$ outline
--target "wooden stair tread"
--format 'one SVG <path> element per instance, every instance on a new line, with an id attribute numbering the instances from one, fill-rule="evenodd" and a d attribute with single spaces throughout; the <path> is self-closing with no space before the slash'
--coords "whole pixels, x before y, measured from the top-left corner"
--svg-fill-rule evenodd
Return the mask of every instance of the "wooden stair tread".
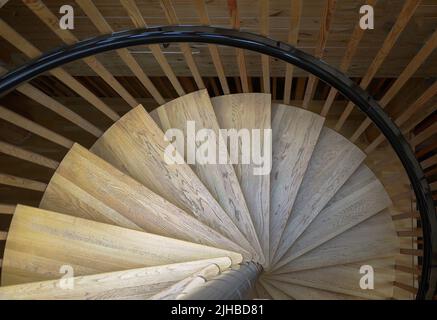
<path id="1" fill-rule="evenodd" d="M 360 298 L 348 295 L 347 295 L 309 287 L 292 283 L 284 282 L 281 277 L 281 281 L 275 280 L 275 278 L 269 276 L 268 281 L 266 277 L 266 279 L 271 285 L 277 288 L 289 296 L 296 300 L 356 300 Z"/>
<path id="2" fill-rule="evenodd" d="M 84 219 L 35 208 L 19 205 L 15 211 L 6 243 L 2 268 L 2 285 L 7 285 L 38 281 L 49 280 L 59 278 L 59 270 L 62 265 L 70 265 L 77 276 L 130 269 L 142 267 L 153 266 L 212 258 L 229 257 L 234 265 L 242 262 L 242 256 L 238 253 L 173 239 Z"/>
<path id="3" fill-rule="evenodd" d="M 271 206 L 270 219 L 270 260 L 272 260 L 278 246 L 299 189 L 324 122 L 324 118 L 311 112 L 294 107 L 278 104 L 272 104 L 272 120 L 273 140 L 271 182 L 271 197 L 270 202 Z"/>
<path id="4" fill-rule="evenodd" d="M 296 259 L 276 270 L 275 273 L 288 273 L 296 271 L 343 264 L 353 263 L 359 261 L 394 256 L 399 253 L 399 243 L 391 217 L 390 213 L 385 210 L 362 222 Z"/>
<path id="5" fill-rule="evenodd" d="M 158 266 L 125 270 L 84 276 L 76 276 L 71 279 L 74 285 L 72 288 L 62 288 L 59 279 L 36 282 L 0 287 L 0 300 L 6 299 L 11 300 L 19 299 L 22 300 L 44 300 L 48 299 L 52 300 L 57 299 L 68 300 L 99 299 L 146 299 L 166 288 L 207 267 L 212 265 L 219 270 L 226 270 L 231 265 L 231 261 L 228 257 L 201 260 Z"/>
<path id="6" fill-rule="evenodd" d="M 360 223 L 390 206 L 391 201 L 383 186 L 369 168 L 363 164 L 359 168 L 341 188 L 315 219 L 308 226 L 304 232 L 288 250 L 287 252 L 273 268 L 277 268 L 291 261 Z"/>
<path id="7" fill-rule="evenodd" d="M 236 251 L 241 251 L 247 258 L 251 256 L 240 247 L 200 221 L 154 193 L 135 180 L 121 172 L 105 161 L 79 145 L 75 144 L 62 161 L 52 178 L 40 203 L 41 208 L 96 221 L 115 225 L 136 230 L 140 230 L 164 236 Z"/>
<path id="8" fill-rule="evenodd" d="M 197 175 L 239 229 L 242 232 L 253 248 L 252 252 L 260 263 L 264 261 L 263 257 L 261 247 L 244 198 L 243 194 L 233 167 L 229 164 L 201 164 L 197 162 L 191 166 Z M 196 132 L 202 129 L 209 129 L 213 130 L 217 139 L 217 151 L 220 144 L 224 145 L 223 137 L 219 134 L 219 128 L 210 99 L 206 90 L 200 90 L 175 99 L 163 105 L 155 110 L 158 115 L 163 132 L 169 129 L 180 129 L 184 134 L 185 140 L 187 140 L 187 121 L 195 121 Z M 177 145 L 177 150 L 184 155 L 186 161 L 186 153 L 181 145 Z"/>
<path id="9" fill-rule="evenodd" d="M 285 253 L 288 249 L 305 230 L 340 188 L 354 172 L 365 158 L 365 154 L 357 147 L 342 136 L 329 128 L 324 127 L 321 132 L 297 195 L 277 250 L 273 263 L 278 261 Z"/>
<path id="10" fill-rule="evenodd" d="M 260 138 L 263 139 L 265 129 L 271 129 L 271 94 L 251 93 L 249 94 L 235 94 L 216 97 L 212 98 L 211 100 L 220 128 L 225 129 L 234 129 L 238 131 L 242 129 L 247 129 L 250 133 L 254 129 L 260 130 Z M 254 174 L 255 165 L 252 161 L 250 164 L 235 164 L 234 167 L 255 228 L 262 248 L 265 260 L 268 260 L 269 240 L 270 178 L 270 174 L 258 175 Z M 261 146 L 261 153 L 265 154 L 266 150 L 263 144 Z M 239 152 L 240 158 L 242 153 L 240 147 Z"/>
<path id="11" fill-rule="evenodd" d="M 167 288 L 157 293 L 149 298 L 151 300 L 176 300 L 188 293 L 192 290 L 202 285 L 206 282 L 218 275 L 225 268 L 221 268 L 215 264 L 210 264 L 202 269 L 179 281 Z"/>
<path id="12" fill-rule="evenodd" d="M 393 281 L 395 280 L 394 257 L 388 258 L 362 261 L 357 263 L 320 268 L 278 275 L 269 275 L 269 278 L 282 282 L 291 283 L 328 291 L 359 297 L 365 299 L 383 299 L 392 298 L 393 294 Z M 360 273 L 360 268 L 364 265 L 368 265 L 373 267 L 374 273 L 374 289 L 362 289 L 360 286 L 360 279 L 365 275 Z"/>
<path id="13" fill-rule="evenodd" d="M 274 286 L 270 283 L 267 281 L 263 279 L 261 279 L 259 280 L 261 284 L 270 296 L 271 296 L 273 300 L 293 300 L 292 298 L 281 290 Z"/>
<path id="14" fill-rule="evenodd" d="M 125 115 L 105 132 L 92 147 L 91 151 L 132 177 L 154 192 L 186 212 L 192 214 L 199 220 L 223 235 L 246 248 L 251 246 L 220 206 L 196 175 L 187 164 L 169 165 L 164 160 L 164 151 L 170 143 L 163 140 L 165 135 L 140 104 Z"/>

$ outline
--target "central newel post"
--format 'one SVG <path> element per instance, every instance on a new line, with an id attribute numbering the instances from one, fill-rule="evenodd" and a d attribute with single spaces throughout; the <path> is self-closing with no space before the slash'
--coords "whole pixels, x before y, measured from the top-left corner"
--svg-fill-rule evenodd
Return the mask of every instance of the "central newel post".
<path id="1" fill-rule="evenodd" d="M 206 282 L 202 285 L 194 288 L 190 291 L 186 291 L 184 295 L 179 296 L 178 298 L 184 300 L 240 300 L 251 299 L 254 291 L 256 282 L 263 268 L 258 264 L 253 262 L 249 262 L 237 266 L 222 273 L 216 277 Z"/>

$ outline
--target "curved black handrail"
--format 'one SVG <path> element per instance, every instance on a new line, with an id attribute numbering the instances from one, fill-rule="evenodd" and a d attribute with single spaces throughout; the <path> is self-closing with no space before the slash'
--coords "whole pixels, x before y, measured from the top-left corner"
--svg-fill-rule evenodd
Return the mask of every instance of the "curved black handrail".
<path id="1" fill-rule="evenodd" d="M 72 61 L 106 51 L 137 45 L 177 42 L 188 42 L 211 43 L 247 49 L 271 56 L 292 64 L 314 75 L 335 88 L 363 111 L 383 133 L 399 157 L 407 173 L 416 196 L 418 208 L 420 212 L 423 232 L 424 244 L 423 262 L 421 278 L 416 299 L 431 299 L 435 291 L 437 280 L 437 218 L 429 186 L 422 170 L 409 145 L 399 129 L 371 96 L 344 74 L 320 60 L 290 45 L 258 35 L 230 29 L 202 26 L 164 26 L 158 27 L 130 30 L 97 37 L 79 42 L 73 45 L 60 48 L 46 54 L 0 77 L 0 96 L 24 82 L 46 71 Z"/>

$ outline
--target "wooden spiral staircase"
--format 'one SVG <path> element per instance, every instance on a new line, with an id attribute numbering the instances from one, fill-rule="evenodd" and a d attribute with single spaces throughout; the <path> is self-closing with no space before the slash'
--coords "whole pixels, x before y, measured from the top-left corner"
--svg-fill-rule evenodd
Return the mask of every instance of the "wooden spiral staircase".
<path id="1" fill-rule="evenodd" d="M 214 292 L 235 290 L 239 277 L 227 279 L 226 275 L 241 272 L 250 267 L 256 271 L 252 298 L 300 299 L 388 299 L 393 297 L 394 259 L 399 252 L 399 243 L 388 208 L 391 202 L 382 184 L 364 163 L 365 155 L 359 148 L 339 134 L 324 125 L 324 118 L 312 112 L 291 106 L 271 103 L 271 95 L 259 93 L 234 94 L 210 98 L 205 89 L 179 97 L 162 105 L 150 114 L 140 105 L 115 122 L 90 149 L 74 144 L 59 165 L 45 190 L 39 208 L 21 205 L 16 207 L 6 241 L 1 278 L 0 299 L 183 299 L 195 297 L 205 287 L 212 286 Z M 218 164 L 168 164 L 164 159 L 164 151 L 170 142 L 164 141 L 164 132 L 171 127 L 185 130 L 187 121 L 195 121 L 196 129 L 213 129 L 220 138 L 219 128 L 234 129 L 272 129 L 272 169 L 269 175 L 253 175 L 253 164 L 234 165 Z M 375 271 L 375 290 L 364 290 L 359 286 L 361 265 L 371 265 Z M 74 288 L 62 288 L 61 266 L 72 266 Z"/>
<path id="2" fill-rule="evenodd" d="M 75 0 L 73 7 L 83 13 L 75 31 L 60 29 L 57 3 L 40 0 L 0 1 L 0 41 L 4 49 L 0 62 L 0 229 L 1 299 L 406 299 L 435 299 L 435 248 L 437 244 L 435 211 L 425 210 L 414 182 L 391 138 L 356 101 L 346 100 L 342 89 L 285 59 L 273 59 L 271 54 L 222 42 L 168 43 L 161 38 L 147 46 L 118 48 L 55 66 L 4 90 L 6 74 L 28 59 L 37 59 L 62 43 L 73 47 L 84 39 L 120 31 L 134 34 L 137 28 L 185 24 L 231 28 L 237 38 L 239 29 L 271 38 L 255 40 L 266 45 L 288 33 L 288 39 L 278 47 L 294 46 L 356 78 L 352 86 L 367 89 L 405 135 L 421 166 L 414 174 L 424 173 L 421 185 L 431 184 L 427 192 L 437 204 L 436 112 L 437 82 L 434 78 L 432 54 L 437 46 L 437 32 L 428 18 L 435 6 L 415 0 L 394 2 L 365 0 L 356 3 L 375 5 L 377 12 L 397 11 L 399 15 L 378 18 L 374 34 L 382 43 L 375 55 L 367 50 L 366 33 L 350 15 L 351 4 L 333 0 L 309 2 L 294 0 L 286 3 L 264 0 L 256 1 L 260 14 L 253 13 L 254 1 L 160 1 L 111 0 L 99 2 Z M 197 129 L 225 129 L 273 129 L 273 149 L 261 148 L 272 156 L 273 167 L 270 175 L 253 175 L 254 164 L 234 165 L 167 164 L 163 152 L 170 144 L 163 138 L 167 128 L 185 129 L 187 121 L 195 121 Z M 374 289 L 361 289 L 361 267 L 371 265 L 374 271 Z M 391 63 L 393 52 L 403 53 L 403 62 Z M 332 22 L 341 22 L 341 32 L 330 32 Z M 320 29 L 306 22 L 320 16 Z M 393 66 L 392 73 L 382 72 L 386 65 Z"/>

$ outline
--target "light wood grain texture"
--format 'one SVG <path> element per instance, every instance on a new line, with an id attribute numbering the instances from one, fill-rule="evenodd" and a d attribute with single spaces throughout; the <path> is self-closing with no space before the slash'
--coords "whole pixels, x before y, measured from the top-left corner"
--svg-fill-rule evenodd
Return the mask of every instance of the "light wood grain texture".
<path id="1" fill-rule="evenodd" d="M 363 78 L 361 80 L 359 85 L 364 89 L 366 89 L 385 60 L 401 34 L 414 14 L 420 3 L 420 1 L 414 0 L 407 0 L 404 5 L 397 19 L 372 62 Z M 345 122 L 354 108 L 353 102 L 349 102 L 340 117 L 335 126 L 335 130 L 338 131 L 342 128 Z"/>
<path id="2" fill-rule="evenodd" d="M 291 0 L 290 15 L 290 24 L 288 36 L 288 43 L 296 47 L 298 41 L 299 33 L 300 22 L 302 10 L 302 0 Z M 292 82 L 294 65 L 287 63 L 286 68 L 284 88 L 284 92 L 283 103 L 286 104 L 290 104 L 290 99 Z"/>
<path id="3" fill-rule="evenodd" d="M 298 108 L 284 105 L 272 105 L 272 112 L 273 147 L 272 160 L 272 171 L 270 177 L 271 192 L 270 201 L 270 261 L 273 258 L 280 241 L 281 236 L 286 224 L 311 157 L 323 125 L 325 119 L 318 115 Z"/>
<path id="4" fill-rule="evenodd" d="M 339 71 L 346 72 L 349 68 L 351 64 L 352 60 L 356 53 L 359 45 L 365 32 L 365 29 L 361 28 L 359 21 L 358 21 L 350 38 L 348 44 L 346 48 L 345 54 L 342 59 L 340 64 Z M 321 111 L 320 115 L 326 117 L 333 103 L 338 92 L 334 87 L 331 87 L 325 102 Z M 367 0 L 365 4 L 367 5 L 374 6 L 377 0 Z"/>
<path id="5" fill-rule="evenodd" d="M 259 259 L 263 260 L 261 247 L 246 203 L 234 169 L 231 164 L 202 164 L 197 161 L 192 166 L 192 168 L 213 196 L 219 203 L 228 215 L 254 248 L 254 252 Z M 219 126 L 210 100 L 206 90 L 203 90 L 191 93 L 167 103 L 154 111 L 157 112 L 162 127 L 164 131 L 173 128 L 179 129 L 184 133 L 185 141 L 187 141 L 187 125 L 188 121 L 194 121 L 196 133 L 202 129 L 211 129 L 214 133 L 216 139 L 208 139 L 204 144 L 209 143 L 218 144 L 213 145 L 218 151 L 221 145 L 225 145 L 224 139 L 219 131 Z M 183 146 L 179 144 L 175 147 L 179 152 L 187 157 L 187 153 L 183 151 Z M 188 140 L 187 144 L 192 142 Z"/>
<path id="6" fill-rule="evenodd" d="M 205 85 L 199 71 L 192 54 L 191 47 L 186 43 L 180 43 L 179 46 L 183 54 L 187 64 L 198 87 L 198 89 L 204 89 Z M 179 20 L 177 16 L 171 0 L 160 0 L 160 3 L 169 24 L 174 25 L 178 25 L 180 24 Z"/>
<path id="7" fill-rule="evenodd" d="M 59 279 L 0 287 L 0 300 L 44 300 L 48 299 L 53 300 L 90 300 L 147 299 L 161 290 L 213 264 L 214 268 L 226 270 L 230 266 L 231 262 L 228 257 L 221 258 L 209 259 L 151 267 L 133 269 L 83 276 L 75 276 L 69 281 L 73 281 L 74 287 L 70 289 L 62 288 L 61 280 Z"/>
<path id="8" fill-rule="evenodd" d="M 158 45 L 150 45 L 149 47 L 154 57 L 169 80 L 176 91 L 180 95 L 184 95 L 185 92 L 175 74 L 172 68 L 168 62 L 161 49 Z M 146 21 L 145 21 L 141 12 L 137 6 L 135 0 L 120 0 L 120 2 L 126 11 L 128 15 L 131 19 L 136 28 L 143 28 L 147 27 Z"/>
<path id="9" fill-rule="evenodd" d="M 1 141 L 0 142 L 0 152 L 7 155 L 23 160 L 51 169 L 56 169 L 59 164 L 57 161 L 53 160 L 41 155 L 32 152 L 11 144 Z"/>
<path id="10" fill-rule="evenodd" d="M 135 180 L 124 174 L 102 159 L 76 144 L 65 157 L 52 178 L 40 203 L 41 208 L 92 220 L 115 225 L 136 230 L 141 230 L 168 237 L 223 248 L 239 251 L 243 251 L 240 247 L 200 221 L 154 193 Z M 245 256 L 250 257 L 246 252 Z"/>
<path id="11" fill-rule="evenodd" d="M 321 132 L 297 195 L 277 250 L 275 258 L 272 262 L 277 262 L 294 243 L 296 240 L 305 230 L 340 188 L 354 172 L 365 158 L 365 154 L 357 147 L 342 136 L 331 129 L 324 127 Z"/>
<path id="12" fill-rule="evenodd" d="M 389 213 L 383 211 L 378 214 L 364 221 L 332 239 L 278 269 L 275 273 L 286 273 L 335 265 L 354 263 L 354 262 L 394 256 L 400 252 L 398 239 Z"/>
<path id="13" fill-rule="evenodd" d="M 43 192 L 46 188 L 46 184 L 41 182 L 29 179 L 24 178 L 11 175 L 0 173 L 0 184 L 14 187 Z"/>
<path id="14" fill-rule="evenodd" d="M 127 48 L 117 49 L 116 51 L 119 56 L 123 61 L 126 64 L 136 77 L 152 96 L 159 104 L 163 104 L 165 101 L 164 99 L 153 83 L 150 79 L 144 72 L 142 68 L 137 61 L 132 55 Z M 102 34 L 108 34 L 114 32 L 112 28 L 108 23 L 95 5 L 92 1 L 82 0 L 76 0 L 76 2 L 88 17 L 89 17 L 91 21 Z"/>
<path id="15" fill-rule="evenodd" d="M 54 143 L 66 148 L 70 148 L 74 143 L 70 139 L 66 138 L 55 132 L 16 113 L 0 105 L 0 118 L 37 135 Z"/>
<path id="16" fill-rule="evenodd" d="M 234 129 L 238 131 L 242 129 L 252 130 L 260 130 L 261 142 L 261 154 L 271 151 L 271 141 L 269 141 L 270 147 L 266 149 L 263 143 L 264 131 L 271 128 L 271 96 L 267 94 L 256 93 L 246 94 L 245 93 L 216 97 L 211 100 L 220 128 L 225 129 Z M 265 259 L 268 260 L 269 252 L 269 221 L 270 199 L 270 174 L 254 175 L 254 170 L 257 166 L 252 162 L 249 164 L 239 164 L 233 165 L 243 193 L 264 254 Z M 242 159 L 242 143 L 240 140 L 239 145 L 239 159 Z"/>
<path id="17" fill-rule="evenodd" d="M 282 279 L 288 275 L 269 276 L 265 278 L 268 283 L 277 288 L 289 296 L 296 300 L 358 300 L 359 298 L 353 296 L 322 290 L 287 282 Z M 273 280 L 279 278 L 282 280 Z"/>
<path id="18" fill-rule="evenodd" d="M 99 98 L 83 85 L 69 74 L 63 68 L 56 68 L 48 72 L 65 84 L 108 117 L 114 121 L 116 121 L 119 117 L 117 113 L 110 108 Z M 40 56 L 43 53 L 23 37 L 1 19 L 0 20 L 0 35 L 6 40 L 30 58 L 35 58 Z"/>
<path id="19" fill-rule="evenodd" d="M 229 86 L 226 77 L 221 59 L 219 53 L 218 46 L 214 45 L 208 44 L 208 49 L 209 51 L 220 82 L 223 92 L 225 95 L 230 93 Z M 203 25 L 211 25 L 207 10 L 206 3 L 202 0 L 195 0 L 196 9 L 200 18 L 200 23 Z"/>
<path id="20" fill-rule="evenodd" d="M 59 278 L 59 270 L 62 265 L 70 265 L 73 269 L 76 276 L 124 270 L 129 269 L 212 258 L 229 257 L 234 264 L 242 261 L 241 255 L 237 253 L 155 235 L 148 233 L 137 231 L 35 208 L 18 205 L 14 214 L 6 245 L 2 270 L 2 285 L 10 285 L 36 281 L 51 280 Z"/>
<path id="21" fill-rule="evenodd" d="M 188 277 L 181 280 L 169 287 L 154 295 L 149 298 L 151 300 L 177 300 L 179 296 L 183 296 L 184 295 L 191 290 L 200 286 L 220 273 L 220 268 L 216 264 L 212 264 L 207 266 L 201 270 L 194 273 Z M 226 269 L 225 267 L 221 269 Z"/>
<path id="22" fill-rule="evenodd" d="M 291 297 L 286 294 L 281 290 L 277 288 L 267 281 L 263 280 L 265 279 L 259 279 L 260 282 L 270 296 L 275 300 L 293 300 L 292 297 Z"/>
<path id="23" fill-rule="evenodd" d="M 390 199 L 383 186 L 370 170 L 363 164 L 342 187 L 323 209 L 317 217 L 308 225 L 306 229 L 294 243 L 288 247 L 288 250 L 275 266 L 277 268 L 293 260 L 356 225 L 385 209 L 391 205 Z"/>
<path id="24" fill-rule="evenodd" d="M 45 93 L 33 86 L 28 83 L 24 83 L 17 87 L 16 90 L 21 93 L 64 118 L 97 137 L 101 135 L 102 131 L 85 119 Z M 8 71 L 6 69 L 0 66 L 0 73 L 5 73 Z"/>
<path id="25" fill-rule="evenodd" d="M 230 218 L 187 164 L 168 164 L 164 158 L 164 152 L 170 143 L 164 140 L 164 134 L 141 105 L 125 115 L 109 129 L 105 133 L 90 149 L 96 154 L 135 179 L 154 192 L 186 212 L 191 214 L 197 219 L 241 246 L 245 248 L 252 248 L 248 242 Z"/>
<path id="26" fill-rule="evenodd" d="M 389 299 L 393 297 L 394 265 L 395 262 L 394 257 L 381 259 L 369 260 L 361 261 L 357 263 L 315 269 L 278 275 L 270 275 L 270 278 L 282 282 L 296 284 L 337 293 L 349 295 L 367 299 Z M 363 290 L 360 286 L 360 280 L 364 274 L 360 273 L 360 268 L 365 265 L 372 266 L 374 273 L 374 289 Z"/>

